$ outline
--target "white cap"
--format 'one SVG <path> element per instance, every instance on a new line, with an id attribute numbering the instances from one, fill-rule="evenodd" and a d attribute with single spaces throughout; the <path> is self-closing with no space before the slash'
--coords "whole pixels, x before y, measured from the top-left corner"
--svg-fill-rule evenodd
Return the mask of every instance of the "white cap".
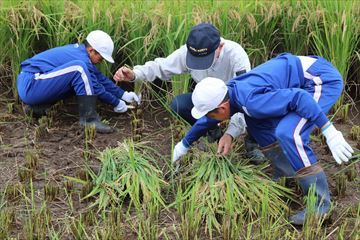
<path id="1" fill-rule="evenodd" d="M 198 119 L 205 115 L 209 112 L 217 108 L 221 103 L 224 99 L 227 93 L 228 89 L 224 82 L 217 78 L 207 77 L 199 82 L 195 88 L 192 94 L 192 101 L 194 105 L 191 111 L 192 116 L 196 119 Z"/>
<path id="2" fill-rule="evenodd" d="M 114 44 L 110 36 L 106 33 L 100 30 L 96 30 L 91 32 L 90 32 L 86 38 L 87 41 L 91 46 L 93 48 L 106 60 L 111 63 L 115 63 L 112 57 L 112 53 L 114 48 Z"/>

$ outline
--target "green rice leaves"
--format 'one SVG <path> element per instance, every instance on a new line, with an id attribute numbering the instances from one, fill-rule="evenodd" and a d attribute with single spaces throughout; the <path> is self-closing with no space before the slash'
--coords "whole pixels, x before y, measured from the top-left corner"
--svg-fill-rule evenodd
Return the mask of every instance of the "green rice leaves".
<path id="1" fill-rule="evenodd" d="M 211 236 L 214 229 L 218 232 L 224 231 L 223 226 L 231 224 L 233 226 L 245 222 L 252 222 L 258 219 L 264 219 L 264 222 L 273 222 L 282 218 L 284 223 L 284 213 L 288 210 L 283 197 L 290 197 L 291 193 L 287 188 L 283 187 L 272 181 L 261 172 L 263 167 L 258 167 L 246 164 L 236 159 L 235 154 L 228 157 L 220 157 L 212 153 L 207 153 L 201 152 L 201 154 L 195 152 L 193 164 L 185 174 L 181 187 L 183 188 L 181 198 L 177 197 L 178 205 L 185 204 L 190 211 L 198 212 L 199 217 L 205 222 L 206 230 Z"/>
<path id="2" fill-rule="evenodd" d="M 161 195 L 161 187 L 167 184 L 161 177 L 162 172 L 154 166 L 154 159 L 158 158 L 150 148 L 144 146 L 140 143 L 134 143 L 131 141 L 125 141 L 115 148 L 108 148 L 101 152 L 99 159 L 102 163 L 101 169 L 98 175 L 93 175 L 94 188 L 87 197 L 98 195 L 97 199 L 93 205 L 97 205 L 99 209 L 104 209 L 111 205 L 121 206 L 128 197 L 129 203 L 139 209 L 150 204 L 153 206 L 165 205 L 164 201 Z"/>

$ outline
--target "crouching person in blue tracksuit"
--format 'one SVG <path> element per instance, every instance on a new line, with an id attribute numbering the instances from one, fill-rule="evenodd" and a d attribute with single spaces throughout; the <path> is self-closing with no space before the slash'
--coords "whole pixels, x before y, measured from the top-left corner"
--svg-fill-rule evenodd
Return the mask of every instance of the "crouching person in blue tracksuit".
<path id="1" fill-rule="evenodd" d="M 97 98 L 104 102 L 113 106 L 115 112 L 123 112 L 127 111 L 127 107 L 124 101 L 129 102 L 140 101 L 134 92 L 127 92 L 116 86 L 111 80 L 106 77 L 96 68 L 95 64 L 99 63 L 104 59 L 112 63 L 114 62 L 112 55 L 114 45 L 110 36 L 106 33 L 100 30 L 96 30 L 89 33 L 84 44 L 72 44 L 47 50 L 28 59 L 21 63 L 21 71 L 17 79 L 17 86 L 19 95 L 22 101 L 29 106 L 35 114 L 44 114 L 47 107 L 59 100 L 63 99 L 72 95 L 76 95 L 79 106 L 80 124 L 83 125 L 93 124 L 98 132 L 103 133 L 109 133 L 113 131 L 111 127 L 101 122 L 100 118 L 96 112 L 96 102 Z"/>
<path id="2" fill-rule="evenodd" d="M 352 155 L 353 151 L 350 145 L 345 141 L 341 132 L 337 131 L 325 115 L 334 104 L 341 94 L 343 87 L 342 77 L 332 64 L 320 57 L 314 56 L 309 57 L 292 55 L 285 53 L 255 68 L 249 72 L 233 79 L 225 85 L 223 81 L 213 78 L 206 78 L 197 85 L 192 96 L 193 104 L 192 115 L 196 118 L 200 118 L 181 141 L 175 146 L 173 154 L 173 161 L 177 160 L 186 153 L 193 141 L 203 134 L 212 122 L 207 119 L 225 120 L 237 112 L 244 113 L 249 132 L 261 146 L 266 157 L 271 160 L 274 172 L 273 179 L 276 180 L 283 176 L 291 177 L 296 176 L 304 193 L 308 194 L 309 188 L 315 184 L 317 201 L 317 211 L 318 215 L 325 215 L 330 209 L 330 196 L 326 176 L 309 144 L 310 134 L 315 127 L 320 128 L 337 163 L 347 162 Z M 218 146 L 218 153 L 225 154 L 230 150 L 232 138 L 224 135 Z M 294 224 L 301 225 L 305 222 L 306 209 L 290 217 L 290 221 Z"/>

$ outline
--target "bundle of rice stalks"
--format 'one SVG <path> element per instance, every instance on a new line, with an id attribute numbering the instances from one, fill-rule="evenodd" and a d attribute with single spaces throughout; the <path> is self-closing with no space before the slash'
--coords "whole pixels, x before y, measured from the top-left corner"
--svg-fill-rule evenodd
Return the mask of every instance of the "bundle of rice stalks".
<path id="1" fill-rule="evenodd" d="M 189 212 L 194 212 L 199 219 L 193 220 L 189 220 L 193 222 L 200 221 L 205 222 L 205 230 L 212 239 L 212 234 L 215 229 L 219 233 L 225 234 L 231 238 L 238 234 L 240 230 L 236 228 L 257 222 L 264 232 L 267 225 L 270 229 L 274 223 L 277 222 L 276 226 L 281 226 L 280 222 L 285 223 L 284 213 L 288 210 L 283 198 L 290 198 L 292 194 L 290 190 L 270 180 L 262 171 L 265 166 L 256 166 L 250 165 L 240 159 L 236 159 L 235 154 L 225 157 L 220 157 L 210 151 L 209 153 L 194 153 L 193 163 L 183 177 L 182 182 L 179 188 L 179 193 L 177 197 L 176 204 L 183 221 L 188 221 L 187 216 L 193 216 Z M 189 235 L 187 229 L 185 235 Z"/>
<path id="2" fill-rule="evenodd" d="M 108 148 L 100 153 L 99 160 L 103 163 L 99 175 L 92 173 L 94 187 L 87 197 L 98 196 L 93 206 L 98 205 L 99 209 L 104 209 L 110 206 L 119 206 L 124 202 L 125 198 L 129 198 L 130 202 L 129 207 L 133 205 L 138 209 L 142 207 L 151 206 L 157 208 L 161 205 L 166 206 L 160 193 L 161 187 L 167 183 L 161 179 L 161 171 L 153 165 L 155 159 L 159 158 L 151 148 L 145 146 L 144 143 L 134 143 L 131 141 L 125 141 L 115 148 Z"/>

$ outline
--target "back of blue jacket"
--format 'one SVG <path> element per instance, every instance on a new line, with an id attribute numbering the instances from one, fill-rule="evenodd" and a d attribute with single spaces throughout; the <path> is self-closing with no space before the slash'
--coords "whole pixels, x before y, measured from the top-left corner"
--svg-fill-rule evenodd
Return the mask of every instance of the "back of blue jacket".
<path id="1" fill-rule="evenodd" d="M 310 82 L 305 79 L 301 63 L 298 57 L 287 53 L 280 55 L 253 69 L 247 73 L 230 80 L 227 84 L 229 92 L 230 100 L 231 115 L 237 112 L 241 112 L 246 114 L 252 118 L 261 119 L 268 119 L 281 117 L 290 112 L 295 112 L 302 117 L 310 120 L 320 127 L 328 121 L 324 113 L 310 94 L 303 89 Z M 189 146 L 206 132 L 207 129 L 216 123 L 205 116 L 197 121 L 197 122 L 189 131 L 184 138 L 183 142 L 185 146 Z M 342 78 L 334 68 L 334 78 Z M 320 59 L 319 67 L 324 59 Z"/>
<path id="2" fill-rule="evenodd" d="M 100 100 L 112 105 L 115 106 L 119 103 L 119 100 L 122 96 L 124 92 L 121 88 L 117 87 L 113 82 L 101 73 L 91 61 L 84 44 L 70 44 L 64 46 L 53 48 L 40 53 L 28 59 L 21 63 L 20 67 L 21 71 L 33 73 L 40 73 L 40 74 L 49 72 L 58 67 L 62 65 L 76 60 L 81 61 L 85 63 L 91 76 L 88 77 L 92 80 L 93 87 Z"/>
<path id="3" fill-rule="evenodd" d="M 97 69 L 91 62 L 88 54 L 84 45 L 82 44 L 71 44 L 63 46 L 54 48 L 45 51 L 40 53 L 28 59 L 21 63 L 21 70 L 24 71 L 34 73 L 45 73 L 50 71 L 57 67 L 74 60 L 79 60 L 83 62 L 87 65 L 88 69 L 91 73 L 96 73 Z"/>

